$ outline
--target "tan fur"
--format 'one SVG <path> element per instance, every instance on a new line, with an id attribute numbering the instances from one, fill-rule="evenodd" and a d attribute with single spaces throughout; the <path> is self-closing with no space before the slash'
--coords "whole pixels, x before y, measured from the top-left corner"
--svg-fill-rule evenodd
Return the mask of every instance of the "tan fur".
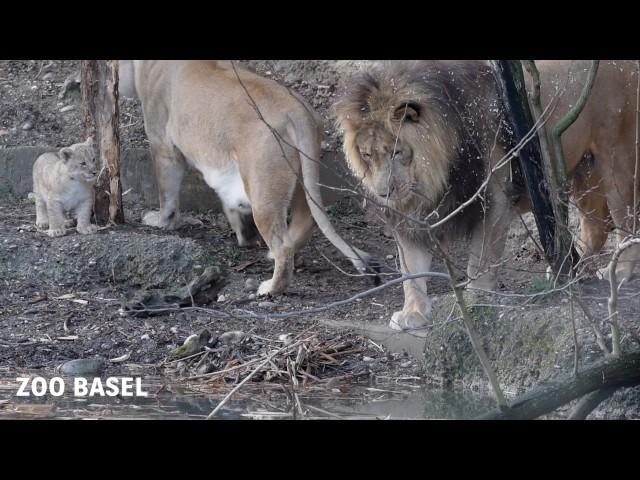
<path id="1" fill-rule="evenodd" d="M 210 187 L 216 190 L 222 201 L 224 211 L 241 245 L 256 243 L 247 233 L 253 221 L 266 243 L 275 262 L 273 278 L 260 284 L 258 294 L 275 294 L 286 290 L 293 273 L 293 256 L 310 238 L 314 219 L 328 239 L 361 270 L 365 270 L 369 255 L 347 244 L 334 230 L 323 209 L 318 185 L 320 149 L 322 131 L 317 118 L 305 101 L 274 82 L 237 67 L 237 77 L 230 62 L 216 61 L 134 61 L 135 90 L 142 102 L 146 130 L 151 146 L 160 197 L 160 211 L 147 213 L 142 220 L 147 224 L 168 229 L 179 228 L 183 222 L 179 216 L 178 193 L 187 164 L 199 170 Z M 242 85 L 246 88 L 264 119 L 277 132 L 280 142 L 260 118 Z M 287 225 L 287 208 L 292 207 L 291 223 Z"/>
<path id="2" fill-rule="evenodd" d="M 58 152 L 46 153 L 38 157 L 33 167 L 33 189 L 36 205 L 36 226 L 40 229 L 48 229 L 48 235 L 52 237 L 65 235 L 65 228 L 69 223 L 66 217 L 66 212 L 74 212 L 77 219 L 77 231 L 82 234 L 94 234 L 98 228 L 90 223 L 94 200 L 94 184 L 97 178 L 99 166 L 94 153 L 93 142 L 90 137 L 86 142 L 63 148 Z"/>
<path id="3" fill-rule="evenodd" d="M 391 62 L 371 71 L 371 77 L 357 79 L 336 107 L 338 124 L 344 131 L 344 147 L 347 160 L 354 173 L 374 195 L 378 203 L 388 207 L 388 216 L 394 224 L 403 274 L 427 272 L 432 261 L 427 237 L 421 233 L 418 223 L 434 210 L 447 214 L 472 193 L 472 188 L 461 188 L 458 201 L 443 206 L 459 184 L 476 184 L 478 173 L 470 174 L 468 169 L 476 167 L 485 174 L 504 154 L 510 145 L 500 134 L 504 126 L 493 81 L 483 61 L 448 62 L 429 61 L 425 62 Z M 633 171 L 634 161 L 636 65 L 632 62 L 602 62 L 591 96 L 579 120 L 562 136 L 568 168 L 572 176 L 573 196 L 584 211 L 581 217 L 581 242 L 585 256 L 598 254 L 610 228 L 609 211 L 616 227 L 630 229 L 633 201 Z M 460 227 L 471 218 L 471 228 L 446 228 L 439 236 L 445 241 L 465 232 L 471 236 L 468 275 L 474 288 L 494 288 L 496 284 L 495 264 L 500 261 L 510 223 L 515 212 L 508 168 L 494 173 L 483 198 L 482 210 L 461 212 Z M 543 99 L 548 103 L 559 81 L 566 90 L 551 120 L 553 125 L 575 103 L 585 81 L 589 62 L 537 62 L 541 74 Z M 397 329 L 415 328 L 425 323 L 431 313 L 425 278 L 404 282 L 405 303 L 402 311 L 394 313 L 390 326 Z M 640 249 L 629 249 L 619 278 L 628 278 L 640 256 Z M 469 145 L 460 143 L 467 137 L 472 138 L 471 144 L 481 155 L 468 159 L 456 147 L 462 146 L 468 151 Z M 420 113 L 415 122 L 405 116 L 401 122 L 397 117 L 402 110 Z M 524 211 L 530 208 L 525 194 L 517 205 Z M 589 168 L 582 159 L 590 152 L 593 156 L 593 165 Z M 462 162 L 463 168 L 452 169 L 456 162 Z"/>
<path id="4" fill-rule="evenodd" d="M 563 135 L 563 147 L 568 170 L 571 174 L 572 196 L 578 207 L 581 228 L 578 246 L 585 259 L 599 254 L 612 227 L 616 228 L 620 241 L 631 232 L 633 224 L 633 205 L 636 129 L 636 95 L 638 84 L 638 68 L 635 61 L 601 61 L 589 99 L 577 120 Z M 550 120 L 553 124 L 575 104 L 586 79 L 590 61 L 554 61 L 536 61 L 541 77 L 542 84 L 541 93 L 546 105 L 556 90 L 566 84 L 567 88 Z M 618 269 L 618 279 L 629 280 L 640 257 L 640 247 L 631 247 L 623 254 Z M 588 151 L 593 158 L 583 160 Z"/>

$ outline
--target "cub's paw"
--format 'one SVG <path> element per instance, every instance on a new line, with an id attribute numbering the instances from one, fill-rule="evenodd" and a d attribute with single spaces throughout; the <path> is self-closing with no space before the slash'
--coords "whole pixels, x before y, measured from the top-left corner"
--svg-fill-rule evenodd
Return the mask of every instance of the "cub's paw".
<path id="1" fill-rule="evenodd" d="M 97 226 L 92 224 L 88 224 L 90 225 L 82 226 L 78 226 L 77 228 L 77 232 L 84 235 L 91 234 L 95 234 L 98 230 Z"/>
<path id="2" fill-rule="evenodd" d="M 419 312 L 414 311 L 410 312 L 398 311 L 393 314 L 388 328 L 399 331 L 410 330 L 419 328 L 427 324 L 429 315 L 428 313 L 425 315 Z"/>
<path id="3" fill-rule="evenodd" d="M 60 237 L 65 235 L 66 231 L 64 228 L 52 229 L 51 228 L 47 231 L 47 235 L 50 237 Z"/>

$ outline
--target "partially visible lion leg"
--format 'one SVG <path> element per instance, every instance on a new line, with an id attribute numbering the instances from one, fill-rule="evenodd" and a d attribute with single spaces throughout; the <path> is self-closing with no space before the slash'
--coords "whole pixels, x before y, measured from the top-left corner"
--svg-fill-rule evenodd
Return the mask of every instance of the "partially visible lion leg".
<path id="1" fill-rule="evenodd" d="M 502 258 L 511 221 L 515 212 L 505 195 L 498 191 L 491 195 L 490 203 L 486 206 L 486 212 L 484 218 L 473 230 L 471 240 L 467 274 L 470 279 L 469 288 L 492 290 L 497 286 L 497 265 Z"/>
<path id="2" fill-rule="evenodd" d="M 294 253 L 296 253 L 306 246 L 311 239 L 315 222 L 313 218 L 305 195 L 304 188 L 298 183 L 295 188 L 291 206 L 291 218 L 289 226 L 289 235 L 293 243 Z"/>
<path id="3" fill-rule="evenodd" d="M 239 247 L 256 246 L 260 244 L 259 236 L 252 213 L 250 208 L 231 207 L 223 203 L 223 210 L 228 221 L 236 236 Z"/>
<path id="4" fill-rule="evenodd" d="M 607 191 L 607 203 L 615 226 L 617 230 L 618 242 L 620 242 L 632 233 L 633 227 L 633 174 L 625 178 L 623 172 L 615 172 L 612 179 L 608 180 L 611 184 Z M 624 281 L 629 281 L 632 277 L 635 266 L 640 259 L 640 245 L 633 245 L 625 250 L 620 257 L 616 271 L 618 282 Z M 636 228 L 640 225 L 640 219 L 637 219 Z"/>
<path id="5" fill-rule="evenodd" d="M 427 294 L 427 276 L 402 282 L 405 296 L 403 310 L 393 313 L 389 326 L 392 330 L 401 330 L 419 328 L 427 323 L 431 314 L 431 302 Z M 400 263 L 403 275 L 422 273 L 430 271 L 432 255 L 424 246 L 420 246 L 399 236 L 397 240 Z"/>
<path id="6" fill-rule="evenodd" d="M 179 215 L 179 197 L 181 184 L 184 176 L 185 170 L 184 160 L 178 156 L 173 147 L 161 145 L 152 145 L 151 149 L 152 153 L 155 173 L 159 194 L 160 211 L 147 212 L 143 217 L 142 222 L 146 225 L 157 227 L 169 230 L 173 230 L 181 226 Z"/>
<path id="7" fill-rule="evenodd" d="M 576 171 L 573 181 L 573 194 L 578 210 L 578 217 L 580 221 L 580 234 L 577 246 L 581 256 L 581 262 L 588 271 L 594 270 L 594 256 L 600 253 L 606 241 L 612 225 L 606 197 L 602 191 L 600 177 L 592 173 L 585 173 Z"/>

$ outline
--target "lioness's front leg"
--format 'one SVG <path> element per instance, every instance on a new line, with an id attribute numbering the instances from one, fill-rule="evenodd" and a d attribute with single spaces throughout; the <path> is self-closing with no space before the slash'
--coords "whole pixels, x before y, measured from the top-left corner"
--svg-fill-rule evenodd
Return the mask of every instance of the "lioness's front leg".
<path id="1" fill-rule="evenodd" d="M 78 207 L 76 214 L 77 218 L 77 228 L 78 233 L 83 234 L 93 234 L 97 232 L 97 226 L 92 224 L 91 223 L 91 216 L 93 208 L 93 199 L 89 199 Z"/>
<path id="2" fill-rule="evenodd" d="M 174 230 L 182 225 L 179 218 L 179 197 L 181 184 L 184 176 L 185 170 L 184 161 L 178 157 L 172 147 L 164 146 L 152 145 L 151 149 L 152 153 L 154 168 L 158 187 L 160 210 L 148 212 L 143 216 L 142 222 L 146 225 L 152 226 L 169 230 Z"/>
<path id="3" fill-rule="evenodd" d="M 427 295 L 427 276 L 402 282 L 405 296 L 403 310 L 393 313 L 389 327 L 395 330 L 401 330 L 418 328 L 427 323 L 431 313 L 431 303 Z M 398 236 L 397 238 L 399 257 L 403 275 L 422 273 L 430 271 L 432 254 L 424 247 Z"/>

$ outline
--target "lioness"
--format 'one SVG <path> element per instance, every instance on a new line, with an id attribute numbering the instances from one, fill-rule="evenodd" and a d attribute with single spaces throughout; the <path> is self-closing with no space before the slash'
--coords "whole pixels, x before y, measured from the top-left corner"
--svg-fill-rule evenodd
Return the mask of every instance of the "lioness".
<path id="1" fill-rule="evenodd" d="M 146 224 L 167 229 L 178 228 L 181 224 L 178 206 L 179 191 L 187 163 L 200 171 L 208 185 L 216 191 L 222 202 L 224 211 L 241 247 L 256 242 L 255 225 L 266 243 L 275 262 L 273 278 L 261 283 L 257 293 L 261 295 L 281 293 L 287 288 L 293 273 L 293 255 L 307 243 L 311 236 L 314 220 L 324 234 L 355 266 L 359 272 L 366 272 L 372 259 L 370 255 L 348 244 L 337 234 L 324 211 L 318 184 L 321 135 L 320 123 L 308 104 L 301 98 L 275 82 L 223 61 L 134 61 L 134 78 L 136 92 L 142 103 L 146 133 L 150 141 L 160 200 L 160 211 L 147 213 L 142 220 Z M 291 205 L 291 220 L 287 226 L 287 209 Z"/>
<path id="2" fill-rule="evenodd" d="M 352 171 L 369 189 L 378 203 L 386 206 L 388 220 L 395 230 L 403 274 L 428 272 L 431 264 L 430 238 L 424 224 L 428 215 L 432 224 L 452 213 L 471 198 L 513 144 L 490 66 L 483 61 L 395 61 L 381 63 L 351 81 L 342 99 L 336 104 L 337 122 L 344 131 L 344 150 Z M 568 170 L 573 173 L 573 193 L 581 209 L 581 246 L 585 256 L 598 253 L 607 237 L 610 215 L 619 231 L 628 231 L 632 221 L 628 212 L 633 211 L 636 65 L 631 62 L 602 62 L 590 97 L 579 119 L 562 137 Z M 482 195 L 432 232 L 444 241 L 467 234 L 471 239 L 468 272 L 472 288 L 493 289 L 496 284 L 495 266 L 501 259 L 509 226 L 517 208 L 529 209 L 527 194 L 511 182 L 509 164 L 492 173 Z M 560 98 L 551 120 L 552 124 L 574 104 L 585 82 L 589 62 L 549 61 L 539 63 L 544 107 L 559 89 Z M 389 327 L 396 329 L 416 328 L 426 323 L 431 311 L 426 278 L 404 281 L 405 302 L 402 310 L 393 314 Z M 621 278 L 629 278 L 640 253 L 638 248 L 628 250 L 621 262 Z"/>
<path id="3" fill-rule="evenodd" d="M 74 212 L 77 219 L 77 231 L 81 234 L 95 234 L 98 228 L 90 222 L 94 203 L 94 186 L 99 170 L 99 162 L 96 158 L 93 146 L 93 140 L 90 136 L 84 143 L 79 143 L 61 149 L 57 152 L 45 153 L 38 157 L 33 166 L 33 192 L 35 197 L 36 211 L 36 225 L 38 229 L 48 229 L 47 234 L 51 237 L 63 236 L 66 231 L 64 227 L 70 225 L 70 221 L 66 218 L 65 212 Z"/>

